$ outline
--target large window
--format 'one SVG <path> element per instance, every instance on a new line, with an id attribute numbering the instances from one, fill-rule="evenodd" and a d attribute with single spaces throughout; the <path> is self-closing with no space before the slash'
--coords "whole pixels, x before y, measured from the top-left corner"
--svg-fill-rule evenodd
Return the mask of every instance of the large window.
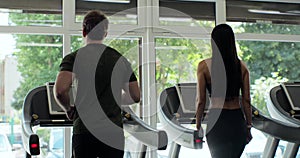
<path id="1" fill-rule="evenodd" d="M 1 48 L 6 48 L 1 51 L 1 67 L 3 68 L 0 75 L 1 77 L 1 81 L 4 81 L 0 88 L 5 94 L 1 93 L 2 100 L 1 109 L 5 109 L 1 115 L 1 122 L 9 122 L 5 126 L 8 130 L 5 131 L 9 137 L 12 144 L 22 144 L 22 141 L 18 139 L 22 131 L 20 122 L 21 116 L 21 110 L 23 105 L 24 99 L 29 91 L 34 88 L 43 85 L 47 82 L 55 80 L 58 69 L 59 62 L 61 61 L 62 55 L 62 35 L 42 35 L 20 34 L 3 34 L 1 40 Z M 16 150 L 16 155 L 21 157 L 25 155 L 24 151 Z"/>
<path id="2" fill-rule="evenodd" d="M 2 41 L 3 47 L 8 49 L 2 53 L 7 55 L 2 56 L 2 61 L 4 69 L 3 74 L 1 75 L 6 83 L 5 86 L 9 88 L 9 85 L 15 85 L 13 89 L 10 90 L 15 93 L 6 97 L 10 97 L 5 104 L 11 104 L 14 109 L 20 110 L 22 107 L 24 98 L 28 92 L 30 90 L 38 86 L 43 85 L 47 82 L 55 80 L 56 75 L 58 71 L 58 66 L 60 61 L 62 57 L 62 36 L 58 35 L 40 35 L 19 34 L 15 34 L 11 35 L 6 35 L 6 41 Z M 13 73 L 16 76 L 12 76 Z"/>
<path id="3" fill-rule="evenodd" d="M 23 106 L 22 102 L 28 91 L 38 86 L 44 85 L 46 82 L 55 81 L 56 76 L 59 69 L 59 65 L 62 58 L 62 47 L 63 49 L 62 40 L 62 35 L 34 35 L 22 34 L 13 35 L 16 41 L 16 49 L 13 54 L 16 58 L 17 62 L 18 70 L 21 73 L 22 79 L 18 88 L 15 92 L 14 97 L 15 103 L 14 101 L 13 106 L 19 109 Z"/>
<path id="4" fill-rule="evenodd" d="M 35 128 L 35 132 L 39 135 L 40 139 L 40 143 L 41 151 L 39 156 L 37 157 L 40 158 L 50 158 L 54 157 L 59 158 L 64 158 L 64 145 L 65 147 L 64 140 L 64 128 L 60 127 L 44 128 L 46 127 L 37 127 L 39 128 Z"/>
<path id="5" fill-rule="evenodd" d="M 110 23 L 108 38 L 105 43 L 123 54 L 131 63 L 141 85 L 142 92 L 147 94 L 142 96 L 142 103 L 131 106 L 138 116 L 142 114 L 144 109 L 156 114 L 156 98 L 162 90 L 181 82 L 196 82 L 196 73 L 197 65 L 201 60 L 211 57 L 210 31 L 220 17 L 233 27 L 237 38 L 238 55 L 247 65 L 250 71 L 251 79 L 251 90 L 252 104 L 267 114 L 265 98 L 269 88 L 288 80 L 299 80 L 300 72 L 298 72 L 300 56 L 300 39 L 299 2 L 286 1 L 276 2 L 226 0 L 224 4 L 219 1 L 206 0 L 78 0 L 74 1 L 66 0 L 28 0 L 24 1 L 14 0 L 0 0 L 0 122 L 4 122 L 3 127 L 12 144 L 18 144 L 21 130 L 20 122 L 22 105 L 25 96 L 31 89 L 54 80 L 59 70 L 59 65 L 63 56 L 83 46 L 83 40 L 81 36 L 81 23 L 86 12 L 90 10 L 99 9 L 108 15 Z M 61 149 L 61 133 L 52 142 L 51 133 L 64 130 L 56 128 L 37 128 L 36 132 L 41 136 L 41 143 L 44 147 L 40 157 L 49 155 L 47 147 L 56 153 L 62 154 L 65 150 Z M 134 154 L 126 153 L 125 157 L 138 156 L 133 152 L 138 150 L 139 142 L 126 132 L 126 149 Z M 206 149 L 200 151 L 183 149 L 179 157 L 190 157 L 189 154 L 209 155 Z M 255 148 L 261 154 L 262 147 L 259 143 L 265 142 L 265 138 L 256 133 L 254 137 L 260 139 L 248 148 Z M 222 4 L 226 11 L 226 15 L 218 12 L 217 6 Z M 288 41 L 280 39 L 273 39 L 269 37 L 282 37 L 277 35 L 283 35 Z M 161 151 L 158 155 L 168 157 L 167 151 Z M 152 119 L 146 123 L 155 124 L 160 121 Z M 20 153 L 20 157 L 24 157 L 24 151 L 17 150 L 16 155 Z M 152 63 L 155 62 L 155 66 L 148 66 L 147 63 Z M 139 106 L 145 104 L 153 107 L 147 107 Z M 156 94 L 151 93 L 154 86 Z M 258 37 L 253 40 L 253 35 L 258 35 Z M 149 72 L 141 72 L 145 69 Z M 287 37 L 292 37 L 289 41 Z"/>
<path id="6" fill-rule="evenodd" d="M 297 68 L 300 67 L 299 61 L 300 59 L 300 53 L 296 50 L 300 49 L 300 42 L 281 42 L 247 41 L 237 41 L 240 50 L 239 54 L 242 60 L 244 60 L 248 67 L 250 71 L 251 81 L 252 104 L 260 109 L 265 113 L 268 113 L 266 106 L 266 96 L 271 88 L 277 85 L 282 82 L 287 81 L 298 81 L 300 77 L 300 73 Z"/>

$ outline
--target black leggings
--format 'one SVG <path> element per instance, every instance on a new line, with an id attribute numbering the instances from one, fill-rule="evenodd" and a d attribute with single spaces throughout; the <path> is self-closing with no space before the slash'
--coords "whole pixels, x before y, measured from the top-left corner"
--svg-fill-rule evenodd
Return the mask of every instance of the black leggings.
<path id="1" fill-rule="evenodd" d="M 117 149 L 106 144 L 100 141 L 90 133 L 86 133 L 84 134 L 73 134 L 72 139 L 72 158 L 123 158 L 124 152 L 123 150 Z M 121 142 L 119 143 L 124 143 L 124 139 L 119 141 Z"/>
<path id="2" fill-rule="evenodd" d="M 240 158 L 241 154 L 242 154 L 246 144 L 246 138 L 247 134 L 246 123 L 241 109 L 230 110 L 224 109 L 223 110 L 217 109 L 210 109 L 208 115 L 208 124 L 206 137 L 212 158 Z"/>

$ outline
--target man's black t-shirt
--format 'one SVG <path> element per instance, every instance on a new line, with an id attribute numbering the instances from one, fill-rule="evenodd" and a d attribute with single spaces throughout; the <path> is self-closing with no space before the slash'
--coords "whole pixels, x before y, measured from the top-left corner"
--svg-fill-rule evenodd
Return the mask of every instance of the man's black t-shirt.
<path id="1" fill-rule="evenodd" d="M 88 44 L 87 46 L 83 47 L 68 55 L 64 57 L 60 66 L 60 71 L 68 71 L 73 72 L 77 81 L 77 93 L 75 103 L 76 108 L 80 107 L 83 109 L 90 104 L 100 104 L 102 109 L 106 116 L 108 118 L 114 123 L 122 128 L 122 119 L 120 105 L 121 107 L 121 97 L 122 89 L 125 84 L 129 82 L 137 81 L 137 79 L 133 72 L 131 65 L 127 60 L 127 59 L 114 49 L 110 47 L 106 46 L 102 44 Z M 78 134 L 87 132 L 86 126 L 85 126 L 82 121 L 79 117 L 74 120 L 73 133 Z"/>

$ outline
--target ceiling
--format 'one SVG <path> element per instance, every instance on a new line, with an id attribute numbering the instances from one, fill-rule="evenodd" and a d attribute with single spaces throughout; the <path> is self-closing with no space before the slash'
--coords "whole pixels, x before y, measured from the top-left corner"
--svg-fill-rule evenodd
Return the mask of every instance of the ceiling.
<path id="1" fill-rule="evenodd" d="M 226 0 L 227 21 L 252 22 L 267 22 L 285 24 L 300 24 L 300 0 Z M 179 18 L 185 15 L 181 14 L 175 14 L 162 8 L 167 8 L 184 13 L 187 16 L 197 19 L 214 20 L 215 18 L 215 2 L 203 2 L 206 0 L 160 0 L 159 5 L 161 6 L 160 13 L 160 17 L 174 17 Z M 99 9 L 109 15 L 111 15 L 122 11 L 123 14 L 137 14 L 137 0 L 100 0 L 101 2 L 94 2 L 99 0 L 76 0 L 76 13 L 80 14 L 92 9 Z M 62 0 L 0 0 L 0 8 L 18 9 L 28 13 L 33 12 L 38 13 L 62 13 Z M 112 2 L 110 4 L 106 1 Z M 127 9 L 131 10 L 125 11 Z"/>

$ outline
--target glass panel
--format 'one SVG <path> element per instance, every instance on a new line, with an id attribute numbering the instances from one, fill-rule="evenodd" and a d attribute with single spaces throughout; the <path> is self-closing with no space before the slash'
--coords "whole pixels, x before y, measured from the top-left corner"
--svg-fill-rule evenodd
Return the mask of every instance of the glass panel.
<path id="1" fill-rule="evenodd" d="M 15 156 L 24 157 L 25 153 L 24 149 L 22 147 L 20 118 L 22 117 L 20 112 L 23 105 L 24 98 L 30 90 L 38 86 L 44 85 L 47 82 L 55 80 L 58 69 L 59 71 L 58 65 L 62 57 L 62 35 L 39 35 L 17 34 L 1 34 L 0 43 L 1 52 L 0 61 L 0 91 L 1 89 L 0 98 L 0 121 L 5 123 L 8 125 L 0 129 L 6 129 L 5 132 L 8 136 L 10 141 L 13 146 L 17 146 L 18 148 L 15 152 Z"/>
<path id="2" fill-rule="evenodd" d="M 189 39 L 179 38 L 155 38 L 156 62 L 156 78 L 158 94 L 165 88 L 172 86 L 177 83 L 188 82 L 197 82 L 196 76 L 196 72 L 198 64 L 200 61 L 211 56 L 210 40 Z"/>
<path id="3" fill-rule="evenodd" d="M 139 140 L 138 140 L 133 136 L 125 131 L 124 133 L 125 137 L 125 149 L 123 158 L 134 158 L 139 157 L 139 155 L 141 151 L 141 147 L 142 145 Z"/>
<path id="4" fill-rule="evenodd" d="M 73 35 L 72 37 L 71 35 L 71 52 L 73 52 L 80 48 L 80 47 L 84 46 L 84 41 L 83 37 L 78 35 L 78 36 Z"/>
<path id="5" fill-rule="evenodd" d="M 279 143 L 277 150 L 278 152 L 278 150 L 282 153 L 284 153 L 287 148 L 286 148 L 288 143 L 292 143 L 291 142 L 287 142 L 287 141 L 280 140 Z M 300 158 L 300 149 L 299 151 L 300 147 L 299 146 L 298 151 L 295 156 L 295 158 Z"/>
<path id="6" fill-rule="evenodd" d="M 138 78 L 139 78 L 139 57 L 140 50 L 139 47 L 139 38 L 119 38 L 115 39 L 107 39 L 104 43 L 115 49 L 125 56 L 132 65 L 131 65 L 134 71 Z"/>
<path id="7" fill-rule="evenodd" d="M 81 23 L 82 23 L 84 15 L 90 10 L 99 10 L 99 8 L 101 8 L 100 10 L 107 15 L 109 20 L 110 24 L 117 24 L 136 25 L 137 23 L 137 1 L 135 0 L 134 1 L 130 0 L 90 0 L 86 1 L 76 1 L 76 17 L 75 21 Z"/>
<path id="8" fill-rule="evenodd" d="M 64 128 L 60 127 L 36 127 L 38 128 L 33 128 L 35 129 L 35 133 L 39 136 L 40 140 L 41 153 L 36 157 L 41 158 L 47 157 L 51 158 L 53 157 L 60 158 L 64 158 Z"/>
<path id="9" fill-rule="evenodd" d="M 21 73 L 22 79 L 18 88 L 14 95 L 15 103 L 17 107 L 21 106 L 20 103 L 26 95 L 29 90 L 38 86 L 43 85 L 47 82 L 54 81 L 59 70 L 59 65 L 61 61 L 62 57 L 63 48 L 62 39 L 62 35 L 33 35 L 19 34 L 13 36 L 16 41 L 16 49 L 12 56 L 15 56 L 18 67 L 18 71 Z"/>
<path id="10" fill-rule="evenodd" d="M 53 12 L 48 11 L 50 12 L 31 10 L 30 11 L 23 9 L 25 10 L 15 9 L 8 9 L 0 8 L 0 14 L 1 20 L 0 25 L 9 26 L 44 26 L 55 27 L 62 26 L 62 14 L 61 10 Z"/>
<path id="11" fill-rule="evenodd" d="M 258 23 L 260 22 L 256 23 L 238 22 L 228 22 L 229 25 L 231 25 L 235 33 L 250 33 L 269 34 L 282 34 L 295 35 L 299 35 L 300 33 L 300 25 L 285 24 L 281 24 L 263 23 L 264 22 Z"/>
<path id="12" fill-rule="evenodd" d="M 2 153 L 3 152 L 7 152 L 11 150 L 11 146 L 8 140 L 6 135 L 2 134 L 0 134 L 0 152 Z"/>
<path id="13" fill-rule="evenodd" d="M 201 60 L 211 57 L 210 40 L 196 39 L 174 38 L 155 38 L 156 68 L 156 81 L 157 95 L 160 95 L 165 88 L 173 86 L 177 83 L 193 82 L 197 82 L 196 76 L 196 72 L 198 64 Z M 194 155 L 209 155 L 206 150 L 184 150 L 188 148 L 182 146 L 179 154 L 182 155 L 179 157 L 194 157 Z M 171 144 L 170 142 L 166 150 L 157 150 L 158 157 L 165 158 L 170 157 L 169 152 Z M 195 125 L 190 125 L 189 123 L 188 128 L 195 127 Z M 157 124 L 158 128 L 162 128 L 160 124 Z"/>
<path id="14" fill-rule="evenodd" d="M 185 26 L 206 27 L 210 28 L 214 27 L 215 23 L 215 16 L 214 7 L 215 7 L 214 3 L 208 2 L 188 1 L 182 2 L 184 1 L 160 1 L 159 4 L 160 8 L 159 9 L 159 24 L 161 25 L 165 25 L 169 26 L 173 25 L 178 26 Z"/>
<path id="15" fill-rule="evenodd" d="M 258 108 L 264 113 L 268 114 L 266 106 L 265 98 L 270 88 L 282 82 L 290 80 L 299 80 L 300 76 L 300 71 L 297 69 L 300 65 L 299 61 L 300 59 L 300 53 L 296 50 L 300 50 L 300 43 L 292 42 L 279 42 L 247 41 L 237 41 L 240 52 L 239 51 L 239 56 L 244 60 L 248 67 L 250 71 L 251 81 L 252 104 Z"/>
<path id="16" fill-rule="evenodd" d="M 58 64 L 61 59 L 62 55 L 62 36 L 58 35 L 54 36 L 46 35 L 39 35 L 17 34 L 12 35 L 10 34 L 2 34 L 1 37 L 1 53 L 2 73 L 1 77 L 5 82 L 4 90 L 5 94 L 4 102 L 7 107 L 11 106 L 17 109 L 17 110 L 21 109 L 23 100 L 29 90 L 38 86 L 43 85 L 47 82 L 54 81 L 58 70 Z M 10 112 L 5 114 L 10 115 Z"/>
<path id="17" fill-rule="evenodd" d="M 131 63 L 131 66 L 137 78 L 139 83 L 141 82 L 140 79 L 140 66 L 139 57 L 141 53 L 140 51 L 139 43 L 141 39 L 140 38 L 136 38 L 133 37 L 129 38 L 120 38 L 108 39 L 104 41 L 105 44 L 115 49 L 128 59 L 127 60 Z M 141 110 L 142 110 L 138 103 L 136 104 L 130 105 L 131 109 L 134 111 L 137 116 L 140 116 Z"/>

